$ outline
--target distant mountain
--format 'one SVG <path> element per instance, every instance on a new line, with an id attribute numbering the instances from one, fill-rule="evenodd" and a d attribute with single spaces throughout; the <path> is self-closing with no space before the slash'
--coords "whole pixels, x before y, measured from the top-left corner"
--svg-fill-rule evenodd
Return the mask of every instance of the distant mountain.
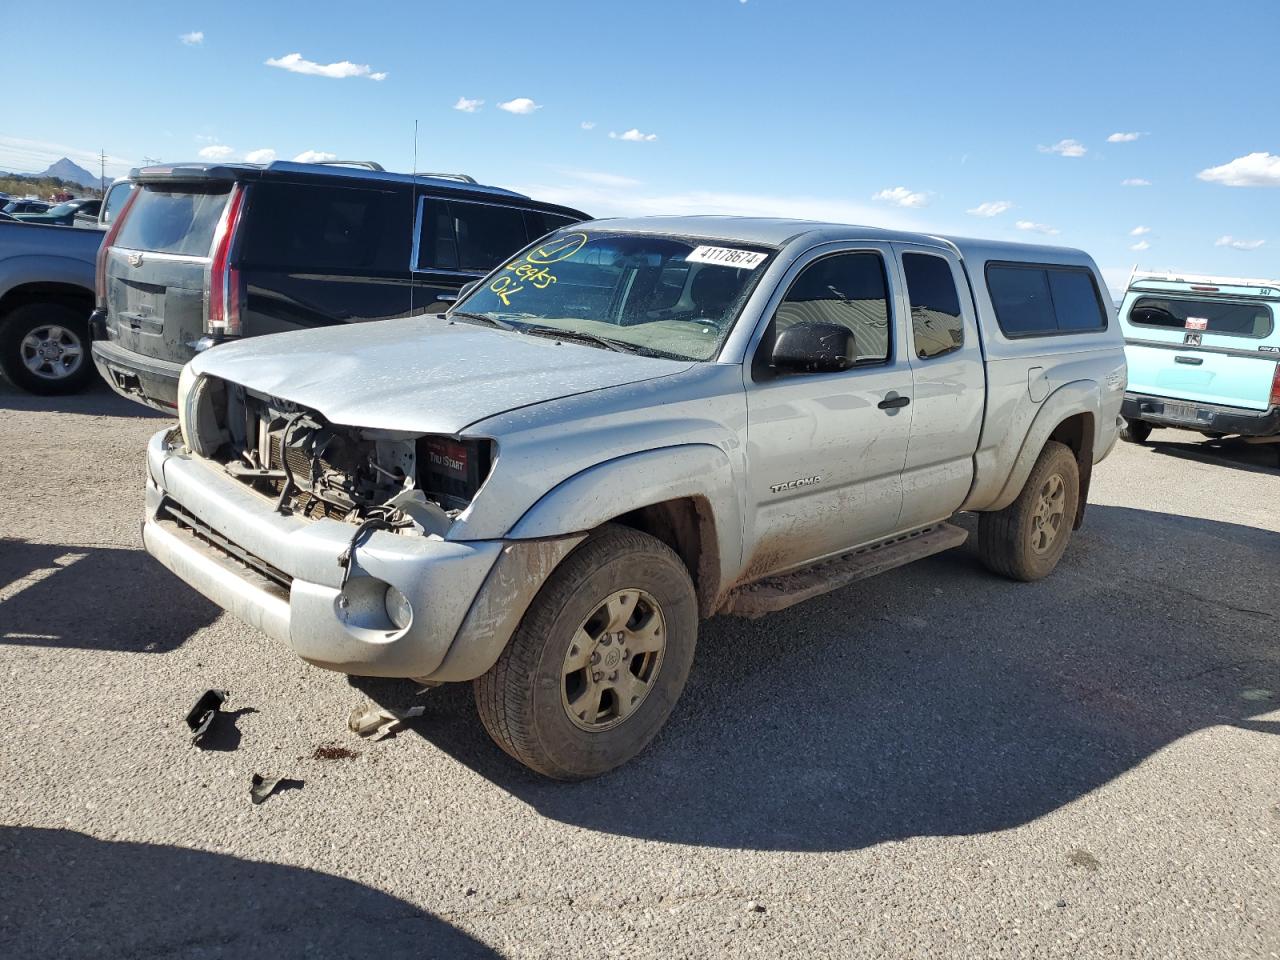
<path id="1" fill-rule="evenodd" d="M 36 176 L 56 177 L 66 181 L 73 182 L 85 187 L 97 188 L 100 184 L 100 177 L 85 169 L 66 157 L 64 157 L 50 165 L 43 173 Z"/>

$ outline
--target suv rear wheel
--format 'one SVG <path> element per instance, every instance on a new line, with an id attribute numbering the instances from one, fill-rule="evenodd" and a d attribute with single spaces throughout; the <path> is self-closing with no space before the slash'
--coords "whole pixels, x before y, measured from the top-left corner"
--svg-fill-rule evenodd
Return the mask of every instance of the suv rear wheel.
<path id="1" fill-rule="evenodd" d="M 1062 443 L 1051 441 L 1045 445 L 1017 499 L 1003 510 L 979 514 L 978 549 L 983 563 L 992 571 L 1015 580 L 1032 581 L 1045 577 L 1056 567 L 1070 539 L 1079 501 L 1079 474 L 1075 454 Z"/>
<path id="2" fill-rule="evenodd" d="M 89 354 L 87 313 L 62 303 L 28 303 L 17 307 L 0 319 L 0 368 L 12 383 L 35 394 L 50 395 L 69 394 L 80 391 L 94 374 L 94 366 Z"/>
<path id="3" fill-rule="evenodd" d="M 681 559 L 660 540 L 628 528 L 606 527 L 588 539 L 559 565 L 535 598 L 510 642 L 492 669 L 473 683 L 479 715 L 491 738 L 511 756 L 536 771 L 557 779 L 574 780 L 597 776 L 626 762 L 643 750 L 665 722 L 685 685 L 696 645 L 697 603 L 693 584 Z"/>

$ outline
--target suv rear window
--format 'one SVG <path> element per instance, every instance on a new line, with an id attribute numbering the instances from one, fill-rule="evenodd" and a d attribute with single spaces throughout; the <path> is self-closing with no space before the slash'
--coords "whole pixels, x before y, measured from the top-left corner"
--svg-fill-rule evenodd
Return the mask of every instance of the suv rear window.
<path id="1" fill-rule="evenodd" d="M 1269 336 L 1274 328 L 1271 310 L 1263 303 L 1201 300 L 1143 296 L 1134 303 L 1127 318 L 1131 324 L 1171 329 L 1201 330 L 1207 333 L 1261 339 Z M 1204 321 L 1204 325 L 1193 321 Z"/>
<path id="2" fill-rule="evenodd" d="M 1100 331 L 1106 329 L 1107 318 L 1092 272 L 1084 268 L 1063 266 L 989 262 L 986 269 L 987 285 L 1001 330 L 1007 337 L 1014 338 Z"/>
<path id="3" fill-rule="evenodd" d="M 188 184 L 179 186 L 151 185 L 143 186 L 126 219 L 122 222 L 115 241 L 116 246 L 137 250 L 203 257 L 209 255 L 214 232 L 229 195 L 230 185 L 223 184 L 211 190 L 203 190 Z"/>
<path id="4" fill-rule="evenodd" d="M 261 182 L 252 186 L 245 215 L 242 261 L 257 268 L 323 270 L 359 273 L 371 271 L 407 274 L 410 230 L 408 196 L 403 192 L 318 184 L 273 183 Z"/>

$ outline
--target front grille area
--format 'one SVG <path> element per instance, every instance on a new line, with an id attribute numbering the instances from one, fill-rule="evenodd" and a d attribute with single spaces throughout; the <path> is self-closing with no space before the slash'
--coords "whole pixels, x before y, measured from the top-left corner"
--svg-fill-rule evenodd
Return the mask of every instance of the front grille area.
<path id="1" fill-rule="evenodd" d="M 214 550 L 219 556 L 256 575 L 263 583 L 264 588 L 283 599 L 288 599 L 293 577 L 234 543 L 184 509 L 171 498 L 165 497 L 157 511 L 156 521 L 162 524 L 170 524 Z"/>

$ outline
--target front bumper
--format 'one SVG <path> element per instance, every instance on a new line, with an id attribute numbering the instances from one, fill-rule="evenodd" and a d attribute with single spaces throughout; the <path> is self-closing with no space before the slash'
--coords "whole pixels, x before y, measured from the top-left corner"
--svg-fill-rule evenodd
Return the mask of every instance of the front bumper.
<path id="1" fill-rule="evenodd" d="M 312 664 L 350 674 L 440 680 L 466 680 L 484 673 L 496 659 L 549 570 L 582 538 L 534 542 L 489 541 L 463 542 L 377 531 L 362 538 L 353 554 L 351 574 L 344 586 L 339 556 L 349 548 L 356 526 L 335 520 L 308 520 L 274 513 L 273 502 L 230 477 L 217 465 L 189 455 L 162 431 L 149 442 L 144 544 L 150 554 L 210 600 L 274 638 L 289 644 L 298 656 Z M 413 611 L 408 627 L 398 628 L 388 617 L 383 599 L 392 585 L 408 599 Z"/>
<path id="2" fill-rule="evenodd" d="M 1141 394 L 1126 392 L 1122 406 L 1122 416 L 1128 421 L 1142 421 L 1158 426 L 1174 427 L 1213 433 L 1249 436 L 1269 436 L 1280 434 L 1280 407 L 1273 407 L 1266 411 L 1255 411 L 1242 408 L 1178 400 Z"/>
<path id="3" fill-rule="evenodd" d="M 183 364 L 161 360 L 130 351 L 107 339 L 100 339 L 97 334 L 100 325 L 95 314 L 90 321 L 93 332 L 92 353 L 94 361 L 103 378 L 114 390 L 127 398 L 170 414 L 175 413 L 179 378 Z"/>

